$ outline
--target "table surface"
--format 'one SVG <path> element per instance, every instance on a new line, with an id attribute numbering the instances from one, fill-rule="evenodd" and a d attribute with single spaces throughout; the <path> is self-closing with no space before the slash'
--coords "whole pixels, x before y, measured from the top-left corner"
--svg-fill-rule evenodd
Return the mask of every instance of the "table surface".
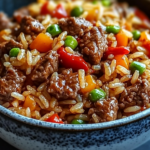
<path id="1" fill-rule="evenodd" d="M 1 139 L 0 140 L 0 149 L 3 150 L 19 150 L 15 148 L 10 145 Z M 134 150 L 150 150 L 150 141 L 148 142 L 136 149 Z M 20 148 L 20 150 L 21 150 L 21 149 Z"/>

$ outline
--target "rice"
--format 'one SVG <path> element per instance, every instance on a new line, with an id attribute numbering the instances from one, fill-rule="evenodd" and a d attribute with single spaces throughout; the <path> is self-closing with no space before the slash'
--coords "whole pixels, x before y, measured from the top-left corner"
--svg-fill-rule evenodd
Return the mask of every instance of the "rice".
<path id="1" fill-rule="evenodd" d="M 11 66 L 11 63 L 9 62 L 4 62 L 3 65 L 7 68 Z"/>
<path id="2" fill-rule="evenodd" d="M 9 62 L 10 57 L 8 56 L 10 55 L 4 54 L 5 61 L 8 62 Z"/>
<path id="3" fill-rule="evenodd" d="M 74 114 L 75 113 L 84 113 L 83 107 L 83 103 L 82 102 L 78 102 L 78 103 L 70 108 L 70 112 Z"/>
<path id="4" fill-rule="evenodd" d="M 81 70 L 78 70 L 78 75 L 80 86 L 81 88 L 85 88 L 85 71 L 83 69 L 79 69 Z"/>
<path id="5" fill-rule="evenodd" d="M 42 121 L 44 121 L 51 117 L 54 113 L 54 111 L 50 111 L 52 112 L 48 113 L 39 119 Z"/>
<path id="6" fill-rule="evenodd" d="M 111 69 L 108 63 L 104 63 L 105 73 L 105 78 L 107 76 L 108 78 L 111 74 Z"/>
<path id="7" fill-rule="evenodd" d="M 124 86 L 124 84 L 122 83 L 112 83 L 110 82 L 109 84 L 109 88 L 115 88 Z"/>
<path id="8" fill-rule="evenodd" d="M 114 94 L 115 96 L 120 94 L 121 93 L 125 90 L 125 87 L 117 87 L 116 89 L 115 87 Z"/>
<path id="9" fill-rule="evenodd" d="M 139 72 L 140 71 L 136 70 L 133 75 L 132 79 L 131 80 L 131 84 L 135 84 L 138 80 L 139 76 Z"/>
<path id="10" fill-rule="evenodd" d="M 56 51 L 62 46 L 64 45 L 64 41 L 60 41 L 54 46 L 53 50 Z"/>
<path id="11" fill-rule="evenodd" d="M 46 86 L 46 83 L 42 83 L 37 89 L 38 92 L 42 92 Z"/>
<path id="12" fill-rule="evenodd" d="M 111 70 L 112 75 L 113 74 L 115 70 L 116 66 L 116 61 L 117 60 L 113 59 L 110 66 Z"/>
<path id="13" fill-rule="evenodd" d="M 25 99 L 26 98 L 22 95 L 16 92 L 12 92 L 11 95 L 13 97 L 17 99 L 17 100 L 24 101 Z"/>
<path id="14" fill-rule="evenodd" d="M 101 66 L 99 65 L 93 65 L 92 68 L 94 70 L 100 70 L 101 68 Z"/>
<path id="15" fill-rule="evenodd" d="M 25 111 L 26 111 L 26 115 L 27 117 L 31 118 L 31 111 L 29 107 L 27 107 Z"/>
<path id="16" fill-rule="evenodd" d="M 129 81 L 132 77 L 132 75 L 127 75 L 123 76 L 120 80 L 120 82 L 124 82 Z"/>
<path id="17" fill-rule="evenodd" d="M 143 56 L 145 54 L 142 52 L 136 52 L 134 53 L 129 55 L 129 58 L 133 59 Z"/>
<path id="18" fill-rule="evenodd" d="M 74 100 L 63 100 L 65 101 L 61 101 L 60 100 L 59 105 L 69 105 L 76 104 L 76 101 Z"/>
<path id="19" fill-rule="evenodd" d="M 30 65 L 28 68 L 27 66 L 26 75 L 32 74 L 31 73 L 32 69 Z"/>
<path id="20" fill-rule="evenodd" d="M 66 39 L 67 35 L 67 31 L 65 31 L 61 33 L 58 37 L 57 41 L 64 41 Z"/>
<path id="21" fill-rule="evenodd" d="M 50 103 L 49 101 L 50 108 L 54 108 L 55 107 L 57 103 L 57 99 L 53 97 L 50 99 Z"/>
<path id="22" fill-rule="evenodd" d="M 68 53 L 73 54 L 74 54 L 74 52 L 72 48 L 68 47 L 65 48 L 65 49 Z"/>
<path id="23" fill-rule="evenodd" d="M 99 120 L 96 114 L 94 113 L 92 116 L 93 119 L 95 123 L 99 123 Z"/>
<path id="24" fill-rule="evenodd" d="M 41 58 L 41 57 L 42 56 L 39 55 L 35 56 L 32 60 L 32 66 L 35 66 Z"/>
<path id="25" fill-rule="evenodd" d="M 31 94 L 31 91 L 25 91 L 21 94 L 26 97 L 27 96 Z"/>
<path id="26" fill-rule="evenodd" d="M 124 112 L 127 113 L 131 113 L 141 110 L 141 107 L 139 106 L 130 106 L 132 107 L 128 107 L 124 109 Z"/>
<path id="27" fill-rule="evenodd" d="M 129 75 L 130 73 L 131 72 L 124 67 L 120 65 L 119 65 L 115 68 L 120 72 L 121 72 L 126 75 Z"/>
<path id="28" fill-rule="evenodd" d="M 27 50 L 28 46 L 28 42 L 26 40 L 24 33 L 21 32 L 19 38 L 20 36 L 21 43 L 22 43 L 25 50 Z"/>
<path id="29" fill-rule="evenodd" d="M 36 56 L 40 54 L 36 49 L 32 50 L 31 49 L 31 54 L 34 56 Z"/>
<path id="30" fill-rule="evenodd" d="M 39 105 L 41 109 L 45 109 L 45 106 L 44 105 L 38 98 L 34 97 L 35 102 Z"/>
<path id="31" fill-rule="evenodd" d="M 49 108 L 49 101 L 42 95 L 40 95 L 39 98 L 45 107 L 45 108 Z"/>
<path id="32" fill-rule="evenodd" d="M 20 53 L 18 54 L 17 58 L 19 61 L 22 60 L 25 56 L 25 51 L 26 50 L 22 49 L 18 52 Z"/>
<path id="33" fill-rule="evenodd" d="M 30 67 L 32 64 L 32 53 L 29 51 L 27 51 L 27 63 Z"/>
<path id="34" fill-rule="evenodd" d="M 14 100 L 11 104 L 14 105 L 12 106 L 17 108 L 19 105 L 19 101 L 18 100 Z"/>
<path id="35" fill-rule="evenodd" d="M 82 98 L 80 94 L 77 94 L 76 101 L 78 102 L 82 102 Z"/>

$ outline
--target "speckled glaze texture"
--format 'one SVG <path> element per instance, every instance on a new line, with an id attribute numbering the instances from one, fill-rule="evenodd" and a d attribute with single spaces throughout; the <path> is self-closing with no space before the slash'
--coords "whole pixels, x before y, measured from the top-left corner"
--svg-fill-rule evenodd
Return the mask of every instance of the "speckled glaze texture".
<path id="1" fill-rule="evenodd" d="M 121 126 L 121 121 L 110 122 L 112 127 L 113 128 L 106 129 L 108 123 L 98 124 L 73 126 L 75 125 L 65 125 L 53 124 L 30 119 L 24 117 L 14 113 L 0 106 L 0 137 L 12 145 L 22 150 L 42 150 L 40 149 L 49 150 L 124 150 L 129 149 L 127 150 L 132 150 L 139 146 L 150 139 L 149 137 L 150 133 L 150 116 L 140 120 Z M 148 110 L 138 115 L 121 120 L 124 122 L 133 120 L 137 118 L 148 114 L 150 110 Z"/>

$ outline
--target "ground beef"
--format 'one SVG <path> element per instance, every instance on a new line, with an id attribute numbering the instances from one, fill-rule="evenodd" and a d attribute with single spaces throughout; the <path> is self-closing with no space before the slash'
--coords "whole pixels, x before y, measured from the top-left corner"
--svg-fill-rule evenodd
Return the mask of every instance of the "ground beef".
<path id="1" fill-rule="evenodd" d="M 22 7 L 24 8 L 21 8 L 16 11 L 15 11 L 13 16 L 15 20 L 19 23 L 20 23 L 23 17 L 29 15 L 29 11 L 27 7 Z"/>
<path id="2" fill-rule="evenodd" d="M 0 31 L 4 29 L 5 29 L 9 28 L 11 23 L 10 22 L 9 18 L 3 13 L 1 11 L 0 16 Z"/>
<path id="3" fill-rule="evenodd" d="M 4 68 L 3 63 L 1 59 L 0 60 L 0 76 L 1 78 Z"/>
<path id="4" fill-rule="evenodd" d="M 77 95 L 77 93 L 80 89 L 78 77 L 78 73 L 77 72 L 75 73 L 72 72 L 72 69 L 70 69 L 62 71 L 62 73 L 58 75 L 57 72 L 55 75 L 53 74 L 50 80 L 50 85 L 48 89 L 48 92 L 52 95 L 59 99 L 75 99 Z"/>
<path id="5" fill-rule="evenodd" d="M 119 100 L 119 108 L 122 109 L 126 108 L 130 106 L 136 106 L 134 105 L 142 106 L 146 106 L 150 101 L 150 87 L 149 82 L 145 79 L 138 79 L 138 82 L 135 84 L 131 86 L 127 87 L 121 95 L 120 99 Z"/>
<path id="6" fill-rule="evenodd" d="M 4 77 L 0 79 L 0 100 L 7 101 L 12 101 L 13 99 L 13 97 L 11 97 L 11 93 L 14 92 L 16 92 L 21 93 L 21 89 L 26 78 L 19 70 L 11 68 L 10 67 L 7 71 L 6 76 L 4 76 Z"/>
<path id="7" fill-rule="evenodd" d="M 58 71 L 58 55 L 56 51 L 51 51 L 41 59 L 38 63 L 33 71 L 31 79 L 33 80 L 35 84 L 39 84 L 45 82 L 51 74 Z"/>
<path id="8" fill-rule="evenodd" d="M 88 32 L 91 28 L 93 25 L 89 22 L 87 21 L 83 18 L 78 18 L 70 17 L 70 18 L 58 20 L 60 21 L 58 23 L 60 27 L 63 31 L 67 31 L 68 35 L 70 35 L 75 36 L 75 35 L 79 36 L 83 36 L 85 32 Z"/>
<path id="9" fill-rule="evenodd" d="M 95 65 L 99 63 L 102 57 L 104 52 L 106 51 L 107 47 L 107 41 L 105 37 L 104 33 L 101 27 L 93 27 L 93 25 L 88 21 L 82 18 L 77 18 L 71 17 L 67 19 L 63 19 L 58 22 L 59 25 L 63 31 L 67 31 L 68 33 L 68 35 L 77 36 L 80 38 L 80 42 L 79 47 L 84 57 L 86 57 L 86 61 L 90 62 L 91 64 Z"/>
<path id="10" fill-rule="evenodd" d="M 112 98 L 109 98 L 105 100 L 100 100 L 95 103 L 95 108 L 91 108 L 88 113 L 90 116 L 94 113 L 98 116 L 99 122 L 106 122 L 116 120 L 117 116 L 118 108 L 118 102 L 116 98 L 114 97 L 110 97 Z M 90 121 L 92 123 L 94 122 L 92 118 Z"/>
<path id="11" fill-rule="evenodd" d="M 21 21 L 19 32 L 22 32 L 26 34 L 33 35 L 41 33 L 44 29 L 44 26 L 36 20 L 34 19 L 30 16 L 24 16 Z"/>
<path id="12" fill-rule="evenodd" d="M 3 54 L 8 54 L 11 49 L 14 48 L 21 48 L 19 49 L 23 48 L 23 45 L 19 43 L 12 39 L 10 41 L 3 43 L 0 44 L 0 56 L 1 58 Z"/>
<path id="13" fill-rule="evenodd" d="M 88 62 L 89 62 L 94 65 L 99 64 L 102 57 L 103 57 L 103 53 L 106 51 L 107 47 L 107 41 L 105 37 L 104 33 L 101 27 L 93 27 L 89 32 L 85 33 L 85 34 L 81 40 L 80 39 L 80 44 L 81 52 L 84 56 L 88 57 Z"/>

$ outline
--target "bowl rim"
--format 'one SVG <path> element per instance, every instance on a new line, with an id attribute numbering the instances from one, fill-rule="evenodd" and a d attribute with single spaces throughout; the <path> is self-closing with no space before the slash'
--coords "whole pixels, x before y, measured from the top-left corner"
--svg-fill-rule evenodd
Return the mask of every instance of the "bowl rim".
<path id="1" fill-rule="evenodd" d="M 146 117 L 150 116 L 150 109 L 148 109 L 134 115 L 121 119 L 113 121 L 101 123 L 91 124 L 76 125 L 68 124 L 59 124 L 46 122 L 30 118 L 28 118 L 24 116 L 18 114 L 8 109 L 3 107 L 4 106 L 0 106 L 0 113 L 3 114 L 3 115 L 15 120 L 25 124 L 37 127 L 45 128 L 47 129 L 71 131 L 81 131 L 96 130 L 100 130 L 105 129 L 112 128 L 125 125 L 142 119 Z"/>

